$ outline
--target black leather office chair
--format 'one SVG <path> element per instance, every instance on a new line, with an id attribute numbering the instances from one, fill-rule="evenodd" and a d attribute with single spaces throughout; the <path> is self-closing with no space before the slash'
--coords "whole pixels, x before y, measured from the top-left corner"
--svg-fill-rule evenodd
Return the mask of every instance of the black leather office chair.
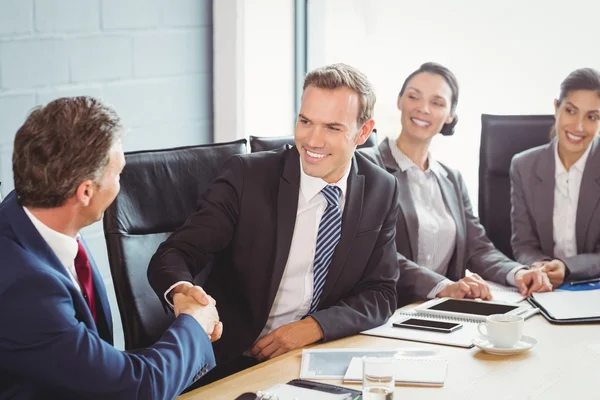
<path id="1" fill-rule="evenodd" d="M 492 115 L 482 114 L 482 123 L 480 154 L 479 181 L 479 217 L 487 232 L 488 236 L 498 249 L 509 257 L 513 257 L 510 241 L 511 237 L 510 205 L 510 182 L 509 171 L 512 158 L 515 154 L 534 147 L 548 143 L 551 129 L 555 118 L 551 115 Z"/>
<path id="2" fill-rule="evenodd" d="M 286 145 L 294 145 L 294 136 L 265 137 L 255 136 L 250 136 L 249 138 L 250 150 L 252 153 L 262 151 L 268 151 L 278 149 Z M 377 138 L 376 130 L 375 128 L 365 143 L 357 147 L 359 148 L 373 147 L 378 145 Z"/>
<path id="3" fill-rule="evenodd" d="M 160 244 L 196 210 L 199 197 L 207 186 L 216 176 L 222 164 L 229 156 L 247 152 L 246 139 L 232 142 L 161 150 L 130 152 L 125 155 L 127 163 L 121 175 L 121 191 L 104 216 L 104 227 L 110 266 L 123 326 L 126 350 L 133 350 L 147 347 L 156 341 L 173 320 L 173 313 L 166 313 L 157 296 L 148 283 L 147 270 L 150 259 Z"/>

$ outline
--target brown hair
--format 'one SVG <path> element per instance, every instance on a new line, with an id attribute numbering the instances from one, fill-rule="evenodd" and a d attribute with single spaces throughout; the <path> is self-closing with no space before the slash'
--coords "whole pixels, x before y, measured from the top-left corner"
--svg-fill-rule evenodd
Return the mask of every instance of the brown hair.
<path id="1" fill-rule="evenodd" d="M 560 106 L 565 98 L 573 91 L 586 90 L 594 91 L 600 98 L 600 72 L 592 68 L 580 68 L 570 73 L 561 84 L 559 96 L 557 100 L 557 105 Z M 550 135 L 550 138 L 554 138 L 557 134 L 555 126 L 553 124 Z"/>
<path id="2" fill-rule="evenodd" d="M 122 127 L 119 117 L 111 107 L 92 97 L 82 96 L 70 98 L 61 98 L 53 101 L 44 106 L 34 108 L 16 134 L 12 159 L 15 191 L 20 204 L 24 206 L 40 208 L 51 208 L 60 206 L 75 193 L 78 186 L 84 181 L 89 179 L 98 184 L 109 161 L 110 150 L 121 137 Z"/>
<path id="3" fill-rule="evenodd" d="M 303 88 L 304 91 L 309 86 L 313 86 L 322 89 L 327 89 L 334 90 L 342 87 L 346 87 L 358 94 L 359 100 L 358 124 L 361 125 L 372 117 L 376 98 L 374 90 L 366 75 L 354 67 L 342 63 L 338 63 L 318 68 L 308 73 L 305 78 Z"/>

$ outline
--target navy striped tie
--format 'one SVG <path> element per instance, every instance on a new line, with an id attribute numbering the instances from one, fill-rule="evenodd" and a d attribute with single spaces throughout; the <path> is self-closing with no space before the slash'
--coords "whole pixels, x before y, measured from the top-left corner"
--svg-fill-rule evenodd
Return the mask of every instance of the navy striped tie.
<path id="1" fill-rule="evenodd" d="M 309 315 L 315 312 L 320 299 L 327 276 L 332 257 L 341 235 L 341 227 L 342 223 L 341 210 L 339 206 L 339 201 L 341 190 L 339 187 L 329 185 L 323 188 L 321 192 L 327 201 L 327 206 L 320 222 L 317 237 L 315 256 L 313 266 L 313 296 L 309 311 Z"/>

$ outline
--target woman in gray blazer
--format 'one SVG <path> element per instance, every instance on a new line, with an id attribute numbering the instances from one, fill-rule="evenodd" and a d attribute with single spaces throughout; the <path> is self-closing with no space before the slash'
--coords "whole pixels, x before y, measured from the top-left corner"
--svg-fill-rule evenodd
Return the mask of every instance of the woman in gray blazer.
<path id="1" fill-rule="evenodd" d="M 401 112 L 401 132 L 398 139 L 385 139 L 378 148 L 360 150 L 380 166 L 397 177 L 401 187 L 399 201 L 401 208 L 397 223 L 396 239 L 401 274 L 398 286 L 399 306 L 411 300 L 437 297 L 476 298 L 488 299 L 492 298 L 489 288 L 484 279 L 507 285 L 517 286 L 523 294 L 550 289 L 548 278 L 541 270 L 533 271 L 524 266 L 509 259 L 496 249 L 486 235 L 484 229 L 474 215 L 465 184 L 459 172 L 436 161 L 428 151 L 432 139 L 436 134 L 452 135 L 457 121 L 456 110 L 459 88 L 454 74 L 445 67 L 435 63 L 426 63 L 408 77 L 401 88 L 396 105 Z M 467 268 L 475 274 L 466 277 L 464 272 Z"/>
<path id="2" fill-rule="evenodd" d="M 573 72 L 562 82 L 559 98 L 555 100 L 555 124 L 552 130 L 550 143 L 522 152 L 513 158 L 510 171 L 512 189 L 511 193 L 512 249 L 518 261 L 545 270 L 554 286 L 562 284 L 564 280 L 579 280 L 600 276 L 600 137 L 600 72 L 590 68 L 583 68 Z"/>

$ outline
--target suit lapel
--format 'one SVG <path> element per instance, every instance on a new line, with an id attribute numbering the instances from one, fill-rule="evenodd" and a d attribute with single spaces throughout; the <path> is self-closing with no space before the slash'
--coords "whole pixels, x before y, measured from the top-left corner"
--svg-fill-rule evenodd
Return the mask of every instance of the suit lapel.
<path id="1" fill-rule="evenodd" d="M 353 243 L 362 214 L 362 209 L 364 193 L 364 176 L 358 174 L 358 170 L 355 157 L 353 159 L 351 169 L 349 174 L 346 200 L 342 220 L 342 233 L 338 244 L 334 252 L 329 269 L 321 298 L 321 303 L 326 298 L 333 288 L 339 276 L 342 271 Z"/>
<path id="2" fill-rule="evenodd" d="M 66 284 L 72 286 L 72 292 L 78 291 L 71 279 L 71 277 L 54 252 L 39 233 L 23 209 L 18 203 L 14 194 L 10 194 L 3 202 L 3 207 L 6 207 L 6 213 L 16 237 L 19 242 L 26 250 L 40 260 L 43 265 L 55 271 L 66 279 Z M 82 295 L 79 293 L 80 301 L 73 303 L 76 307 L 78 302 L 84 311 L 79 310 L 75 307 L 78 314 L 89 329 L 97 330 L 96 324 L 94 323 L 92 315 Z M 98 278 L 101 283 L 101 277 L 97 274 Z"/>
<path id="3" fill-rule="evenodd" d="M 6 208 L 6 214 L 10 222 L 12 228 L 19 241 L 26 250 L 33 254 L 45 264 L 66 278 L 71 281 L 70 276 L 54 252 L 42 237 L 37 230 L 23 209 L 18 203 L 13 191 L 4 201 Z"/>
<path id="4" fill-rule="evenodd" d="M 446 172 L 437 176 L 439 184 L 445 204 L 449 211 L 456 225 L 456 234 L 455 257 L 453 257 L 453 263 L 449 267 L 448 275 L 454 279 L 460 279 L 462 276 L 462 269 L 464 266 L 464 261 L 460 255 L 465 254 L 464 248 L 466 244 L 466 229 L 463 218 L 464 216 L 459 207 L 459 200 L 456 196 L 460 195 L 456 192 L 456 187 L 448 177 Z"/>
<path id="5" fill-rule="evenodd" d="M 535 172 L 536 178 L 533 183 L 533 212 L 535 215 L 534 220 L 537 221 L 537 230 L 540 236 L 540 242 L 542 250 L 548 254 L 553 254 L 554 245 L 553 234 L 553 213 L 554 205 L 555 175 L 554 140 L 546 146 L 546 149 L 542 152 L 539 160 L 535 167 Z"/>
<path id="6" fill-rule="evenodd" d="M 593 215 L 598 206 L 600 199 L 600 139 L 597 138 L 592 142 L 590 151 L 581 182 L 577 211 L 576 222 L 576 236 L 578 254 L 585 253 L 585 241 Z"/>
<path id="7" fill-rule="evenodd" d="M 279 182 L 277 202 L 276 252 L 273 273 L 269 288 L 268 306 L 265 311 L 268 313 L 272 306 L 283 275 L 284 270 L 288 259 L 296 220 L 300 182 L 300 161 L 297 149 L 294 147 L 284 152 L 284 161 L 283 170 Z"/>
<path id="8" fill-rule="evenodd" d="M 381 156 L 386 170 L 397 178 L 399 186 L 399 200 L 400 207 L 399 222 L 402 217 L 407 230 L 411 254 L 403 254 L 406 258 L 417 261 L 418 253 L 418 232 L 419 226 L 418 219 L 411 193 L 406 171 L 402 171 L 398 166 L 391 152 L 389 145 L 388 140 L 384 140 L 379 147 Z"/>

